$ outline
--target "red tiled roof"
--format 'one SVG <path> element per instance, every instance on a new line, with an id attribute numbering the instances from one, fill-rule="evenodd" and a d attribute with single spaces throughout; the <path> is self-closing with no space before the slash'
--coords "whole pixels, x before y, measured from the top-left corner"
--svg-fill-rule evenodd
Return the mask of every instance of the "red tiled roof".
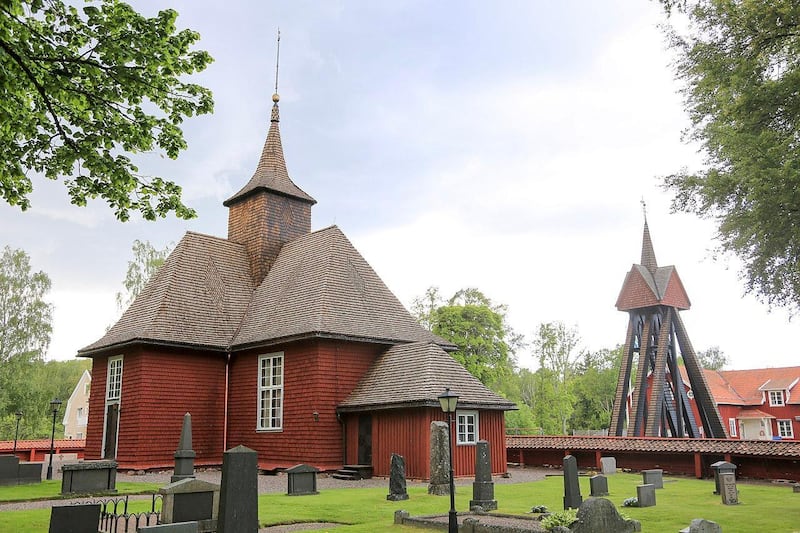
<path id="1" fill-rule="evenodd" d="M 763 390 L 789 390 L 790 392 L 787 404 L 800 405 L 800 388 L 797 384 L 800 377 L 800 366 L 793 367 L 766 368 L 743 370 L 726 370 L 716 371 L 706 370 L 705 373 L 711 387 L 713 396 L 718 404 L 739 405 L 750 405 L 755 406 L 762 405 L 763 399 Z"/>
<path id="2" fill-rule="evenodd" d="M 17 440 L 17 451 L 33 449 L 42 450 L 49 450 L 50 446 L 50 439 L 37 439 L 33 440 Z M 85 439 L 54 439 L 54 448 L 59 449 L 83 449 L 85 446 Z M 13 441 L 0 441 L 0 451 L 12 451 L 14 448 Z"/>
<path id="3" fill-rule="evenodd" d="M 766 418 L 771 419 L 775 419 L 776 417 L 772 415 L 757 409 L 743 409 L 737 414 L 736 419 L 762 419 Z"/>
<path id="4" fill-rule="evenodd" d="M 772 441 L 716 439 L 647 438 L 625 437 L 583 437 L 561 436 L 506 436 L 506 444 L 508 449 L 537 449 L 609 451 L 622 451 L 652 453 L 696 453 L 729 454 L 736 456 L 793 457 L 800 459 L 800 441 Z"/>

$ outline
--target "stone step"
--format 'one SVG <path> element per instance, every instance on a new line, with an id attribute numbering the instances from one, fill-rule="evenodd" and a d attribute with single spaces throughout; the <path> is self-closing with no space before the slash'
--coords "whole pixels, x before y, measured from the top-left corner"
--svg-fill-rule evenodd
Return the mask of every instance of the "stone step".
<path id="1" fill-rule="evenodd" d="M 340 469 L 335 473 L 330 476 L 335 479 L 357 481 L 362 479 L 362 477 L 357 470 L 344 469 Z"/>

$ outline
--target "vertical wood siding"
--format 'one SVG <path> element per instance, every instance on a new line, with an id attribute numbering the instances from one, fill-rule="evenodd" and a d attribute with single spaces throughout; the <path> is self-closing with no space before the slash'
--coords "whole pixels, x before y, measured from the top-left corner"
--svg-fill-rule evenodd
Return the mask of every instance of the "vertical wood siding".
<path id="1" fill-rule="evenodd" d="M 89 460 L 96 460 L 101 459 L 106 388 L 107 365 L 108 357 L 96 357 L 92 359 L 92 384 L 90 389 L 90 393 L 86 434 L 86 444 L 84 457 Z"/>
<path id="2" fill-rule="evenodd" d="M 228 446 L 244 445 L 257 451 L 261 468 L 268 469 L 285 468 L 300 463 L 306 463 L 327 470 L 339 468 L 344 464 L 343 431 L 342 423 L 337 419 L 335 407 L 348 396 L 384 347 L 378 345 L 326 340 L 313 340 L 234 355 L 231 366 L 231 381 Z M 256 431 L 257 417 L 257 361 L 259 355 L 284 351 L 284 398 L 283 429 L 274 431 Z M 313 412 L 318 412 L 319 420 L 314 421 Z"/>

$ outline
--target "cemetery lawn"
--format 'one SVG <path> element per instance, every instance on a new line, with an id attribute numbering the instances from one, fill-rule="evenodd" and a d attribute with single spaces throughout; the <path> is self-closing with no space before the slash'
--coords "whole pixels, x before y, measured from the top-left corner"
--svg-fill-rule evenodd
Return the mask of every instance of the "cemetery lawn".
<path id="1" fill-rule="evenodd" d="M 746 533 L 761 531 L 793 533 L 800 532 L 800 494 L 795 494 L 787 485 L 755 484 L 738 483 L 740 505 L 722 506 L 720 495 L 713 495 L 714 481 L 665 476 L 664 488 L 656 491 L 657 506 L 648 508 L 623 508 L 622 500 L 636 495 L 636 485 L 641 483 L 641 475 L 621 473 L 608 477 L 610 499 L 627 518 L 641 520 L 643 532 L 675 532 L 687 526 L 693 518 L 707 518 L 720 524 L 725 533 Z M 408 527 L 392 526 L 394 511 L 401 509 L 410 512 L 412 516 L 447 513 L 450 498 L 427 495 L 426 487 L 409 487 L 410 500 L 397 502 L 387 501 L 388 479 L 384 488 L 371 488 L 323 490 L 318 496 L 287 496 L 284 492 L 259 495 L 259 518 L 262 526 L 303 522 L 328 522 L 342 525 L 328 529 L 334 533 L 369 533 L 386 530 L 401 531 L 420 530 Z M 544 480 L 527 483 L 494 485 L 500 513 L 525 514 L 533 505 L 545 505 L 553 512 L 562 508 L 563 482 L 561 476 L 551 476 Z M 0 511 L 0 531 L 40 533 L 48 531 L 50 509 Z M 36 485 L 0 488 L 0 502 L 58 496 L 60 489 L 59 482 L 53 481 Z M 472 485 L 463 485 L 457 488 L 457 511 L 466 511 L 472 492 Z M 117 483 L 119 491 L 151 492 L 159 487 L 151 483 Z M 149 500 L 131 502 L 130 508 L 133 512 L 149 509 Z M 581 475 L 580 484 L 584 499 L 589 495 L 589 478 Z"/>

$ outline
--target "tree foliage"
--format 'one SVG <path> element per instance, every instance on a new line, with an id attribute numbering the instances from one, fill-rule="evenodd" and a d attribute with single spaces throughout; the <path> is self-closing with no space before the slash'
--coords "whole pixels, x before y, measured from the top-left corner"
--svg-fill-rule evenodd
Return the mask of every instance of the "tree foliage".
<path id="1" fill-rule="evenodd" d="M 117 0 L 103 0 L 85 5 L 81 10 L 61 0 L 0 0 L 0 192 L 5 201 L 24 210 L 30 207 L 29 196 L 33 189 L 30 172 L 40 173 L 50 180 L 64 179 L 71 202 L 79 207 L 97 197 L 104 199 L 122 222 L 129 218 L 131 209 L 150 221 L 173 212 L 180 218 L 192 218 L 196 213 L 181 202 L 181 188 L 169 180 L 141 175 L 127 154 L 158 149 L 173 159 L 187 146 L 179 126 L 186 117 L 212 112 L 213 102 L 209 89 L 185 81 L 185 76 L 205 69 L 212 59 L 207 52 L 189 50 L 200 36 L 192 30 L 176 30 L 176 11 L 167 8 L 151 18 L 144 17 L 128 5 Z"/>
<path id="2" fill-rule="evenodd" d="M 729 357 L 720 350 L 719 346 L 714 346 L 705 350 L 697 351 L 697 357 L 700 364 L 703 368 L 713 370 L 722 370 L 725 366 L 729 364 Z"/>
<path id="3" fill-rule="evenodd" d="M 479 290 L 472 288 L 458 290 L 445 304 L 440 301 L 437 288 L 429 288 L 424 297 L 417 299 L 412 307 L 416 310 L 419 323 L 430 325 L 432 332 L 455 344 L 459 349 L 450 354 L 471 373 L 485 384 L 498 384 L 511 376 L 515 365 L 514 353 L 521 341 L 521 337 L 513 332 L 506 320 L 506 306 L 496 305 Z"/>
<path id="4" fill-rule="evenodd" d="M 676 74 L 684 83 L 685 106 L 693 123 L 688 139 L 701 143 L 706 156 L 705 168 L 695 171 L 685 170 L 666 178 L 664 186 L 674 194 L 672 208 L 714 219 L 717 224 L 720 251 L 733 253 L 743 261 L 741 275 L 746 289 L 770 305 L 783 306 L 796 313 L 800 302 L 800 149 L 800 4 L 794 0 L 773 0 L 769 2 L 706 0 L 661 0 L 668 13 L 683 12 L 690 20 L 689 30 L 668 29 L 673 49 L 678 52 Z"/>
<path id="5" fill-rule="evenodd" d="M 133 259 L 129 261 L 125 279 L 123 282 L 124 290 L 116 294 L 116 298 L 118 309 L 123 310 L 129 306 L 144 287 L 147 282 L 164 262 L 173 248 L 172 243 L 161 249 L 157 249 L 148 241 L 143 242 L 136 239 L 132 245 Z"/>
<path id="6" fill-rule="evenodd" d="M 6 246 L 0 258 L 0 365 L 5 365 L 15 358 L 24 361 L 42 360 L 48 348 L 52 331 L 52 306 L 44 299 L 51 288 L 51 281 L 45 272 L 32 272 L 29 257 L 24 251 Z"/>
<path id="7" fill-rule="evenodd" d="M 576 328 L 567 327 L 563 322 L 540 323 L 537 336 L 533 341 L 534 355 L 538 358 L 541 372 L 539 388 L 541 394 L 547 394 L 549 398 L 543 407 L 548 408 L 548 419 L 553 417 L 558 420 L 560 433 L 567 434 L 568 422 L 574 407 L 573 377 L 574 369 L 574 361 L 577 355 L 576 351 L 580 338 Z"/>

